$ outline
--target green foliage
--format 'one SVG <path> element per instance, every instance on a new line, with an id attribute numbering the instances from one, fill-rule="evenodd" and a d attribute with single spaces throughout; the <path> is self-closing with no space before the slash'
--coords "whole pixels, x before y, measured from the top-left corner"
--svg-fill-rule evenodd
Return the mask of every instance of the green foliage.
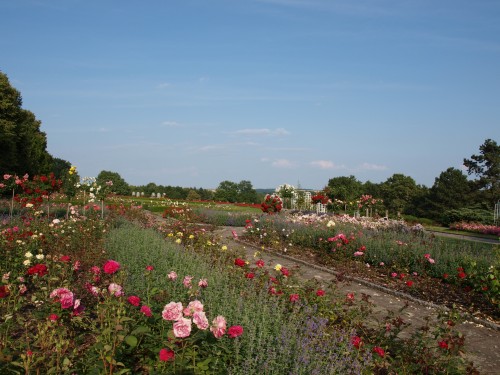
<path id="1" fill-rule="evenodd" d="M 343 176 L 339 177 L 331 178 L 328 182 L 327 188 L 325 189 L 328 195 L 332 200 L 337 199 L 346 202 L 353 201 L 358 198 L 363 194 L 363 184 L 359 181 L 352 175 L 348 177 Z"/>
<path id="2" fill-rule="evenodd" d="M 470 159 L 464 159 L 464 166 L 467 168 L 469 176 L 473 174 L 478 178 L 474 181 L 475 186 L 478 191 L 478 195 L 487 202 L 489 208 L 493 208 L 494 205 L 500 197 L 500 145 L 495 141 L 491 139 L 487 139 L 479 148 L 481 154 L 477 155 L 472 155 Z"/>
<path id="3" fill-rule="evenodd" d="M 109 187 L 109 191 L 118 195 L 130 195 L 131 191 L 130 187 L 126 182 L 117 172 L 106 171 L 102 170 L 98 175 L 96 179 L 96 182 L 98 185 L 105 186 L 107 182 L 112 181 L 112 185 Z"/>
<path id="4" fill-rule="evenodd" d="M 229 202 L 233 203 L 237 202 L 248 203 L 257 203 L 258 196 L 250 181 L 243 180 L 238 183 L 226 180 L 220 183 L 215 192 L 213 198 L 214 200 L 224 202 Z"/>
<path id="5" fill-rule="evenodd" d="M 47 145 L 46 134 L 40 130 L 41 122 L 36 119 L 35 115 L 31 112 L 22 108 L 22 102 L 21 93 L 11 86 L 7 77 L 4 73 L 0 72 L 0 148 L 2 151 L 2 156 L 0 159 L 0 174 L 9 173 L 16 173 L 20 175 L 27 173 L 31 175 L 51 173 L 52 162 L 52 156 L 46 151 Z"/>
<path id="6" fill-rule="evenodd" d="M 445 225 L 449 225 L 453 223 L 460 222 L 472 222 L 485 224 L 489 225 L 493 225 L 493 215 L 492 211 L 480 209 L 470 208 L 459 208 L 461 209 L 448 210 L 443 213 L 440 222 Z"/>

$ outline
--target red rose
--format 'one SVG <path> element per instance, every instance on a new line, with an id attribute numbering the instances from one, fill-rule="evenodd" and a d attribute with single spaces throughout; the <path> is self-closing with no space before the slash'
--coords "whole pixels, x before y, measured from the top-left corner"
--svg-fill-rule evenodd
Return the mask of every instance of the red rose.
<path id="1" fill-rule="evenodd" d="M 246 274 L 245 273 L 245 277 L 249 279 L 253 279 L 255 276 L 255 274 L 250 272 Z"/>
<path id="2" fill-rule="evenodd" d="M 281 270 L 280 270 L 283 276 L 288 277 L 290 274 L 288 269 L 284 267 L 281 267 Z"/>
<path id="3" fill-rule="evenodd" d="M 299 299 L 299 294 L 290 294 L 289 300 L 291 301 L 289 302 L 297 302 Z"/>
<path id="4" fill-rule="evenodd" d="M 247 264 L 246 263 L 243 259 L 237 258 L 236 260 L 235 258 L 234 264 L 239 267 L 243 267 Z"/>
<path id="5" fill-rule="evenodd" d="M 364 344 L 359 336 L 353 336 L 351 339 L 351 343 L 355 348 L 360 349 L 360 347 Z"/>
<path id="6" fill-rule="evenodd" d="M 256 266 L 260 268 L 264 267 L 265 264 L 263 260 L 261 259 L 260 259 L 256 261 Z"/>
<path id="7" fill-rule="evenodd" d="M 108 260 L 103 267 L 104 272 L 108 274 L 113 274 L 116 272 L 120 269 L 120 264 L 117 262 L 113 260 Z"/>
<path id="8" fill-rule="evenodd" d="M 379 356 L 383 358 L 385 355 L 385 351 L 380 347 L 377 346 L 373 348 L 373 351 L 379 355 Z"/>
<path id="9" fill-rule="evenodd" d="M 406 281 L 406 285 L 410 287 L 413 285 L 413 281 Z"/>
<path id="10" fill-rule="evenodd" d="M 316 291 L 316 295 L 319 296 L 323 296 L 325 295 L 325 291 L 321 289 L 319 289 Z"/>
<path id="11" fill-rule="evenodd" d="M 69 263 L 71 260 L 70 256 L 66 255 L 62 255 L 64 256 L 61 256 L 59 260 L 62 262 L 67 263 Z"/>
<path id="12" fill-rule="evenodd" d="M 442 340 L 444 341 L 439 341 L 438 344 L 439 347 L 444 349 L 448 349 L 449 347 L 446 341 Z"/>
<path id="13" fill-rule="evenodd" d="M 46 265 L 42 264 L 38 264 L 31 267 L 27 270 L 27 273 L 30 275 L 36 274 L 41 277 L 42 276 L 46 275 L 48 273 L 48 269 Z"/>
<path id="14" fill-rule="evenodd" d="M 235 338 L 242 335 L 243 333 L 243 329 L 241 326 L 237 325 L 236 326 L 232 326 L 228 328 L 227 333 L 230 338 Z"/>
<path id="15" fill-rule="evenodd" d="M 136 296 L 131 296 L 127 298 L 128 302 L 134 306 L 139 306 L 140 304 L 140 298 Z"/>
<path id="16" fill-rule="evenodd" d="M 172 360 L 175 358 L 175 354 L 172 350 L 164 348 L 160 350 L 159 355 L 159 359 L 164 362 Z"/>
<path id="17" fill-rule="evenodd" d="M 0 285 L 0 298 L 4 298 L 8 296 L 10 293 L 8 287 L 5 285 Z"/>
<path id="18" fill-rule="evenodd" d="M 466 277 L 466 274 L 462 271 L 460 271 L 457 276 L 462 279 Z"/>

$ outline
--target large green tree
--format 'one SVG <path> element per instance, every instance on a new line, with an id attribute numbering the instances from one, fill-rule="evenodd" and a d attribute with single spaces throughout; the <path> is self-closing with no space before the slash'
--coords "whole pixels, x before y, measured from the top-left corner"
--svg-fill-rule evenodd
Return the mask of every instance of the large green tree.
<path id="1" fill-rule="evenodd" d="M 130 187 L 122 177 L 116 172 L 107 171 L 103 170 L 98 175 L 95 182 L 99 185 L 104 186 L 108 181 L 112 181 L 112 185 L 108 190 L 119 195 L 130 195 L 131 191 Z"/>
<path id="2" fill-rule="evenodd" d="M 479 155 L 472 155 L 470 159 L 464 159 L 464 165 L 467 169 L 469 175 L 475 175 L 476 179 L 474 183 L 478 193 L 478 203 L 482 203 L 488 208 L 492 208 L 496 202 L 500 199 L 500 145 L 495 141 L 487 138 L 484 143 L 479 148 L 480 152 Z"/>
<path id="3" fill-rule="evenodd" d="M 422 194 L 423 187 L 417 185 L 413 178 L 402 174 L 394 174 L 386 180 L 381 186 L 381 193 L 384 204 L 391 212 L 410 213 L 410 211 L 413 206 L 413 202 L 415 198 Z"/>
<path id="4" fill-rule="evenodd" d="M 363 193 L 363 184 L 355 178 L 356 177 L 352 175 L 348 177 L 344 176 L 329 179 L 328 184 L 325 190 L 331 199 L 337 199 L 346 202 L 354 201 L 360 197 Z"/>
<path id="5" fill-rule="evenodd" d="M 40 130 L 41 122 L 36 119 L 35 115 L 31 112 L 22 108 L 22 98 L 20 92 L 11 86 L 8 77 L 2 72 L 0 72 L 0 147 L 2 154 L 0 161 L 0 173 L 12 173 L 23 174 L 27 173 L 31 175 L 50 173 L 53 161 L 52 157 L 47 151 L 47 141 L 46 134 Z"/>
<path id="6" fill-rule="evenodd" d="M 471 203 L 471 198 L 472 186 L 466 175 L 461 171 L 455 168 L 450 167 L 436 178 L 434 184 L 429 191 L 427 198 L 427 204 L 428 216 L 432 218 L 439 219 L 446 210 L 454 209 L 458 209 L 469 206 Z"/>

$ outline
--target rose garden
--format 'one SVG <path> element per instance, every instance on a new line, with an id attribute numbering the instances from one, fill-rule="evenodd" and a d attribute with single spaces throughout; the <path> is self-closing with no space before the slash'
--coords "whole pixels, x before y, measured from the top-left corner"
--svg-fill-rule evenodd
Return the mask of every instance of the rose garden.
<path id="1" fill-rule="evenodd" d="M 110 194 L 111 182 L 100 187 L 93 180 L 75 181 L 65 191 L 62 182 L 51 176 L 24 176 L 4 175 L 1 186 L 7 198 L 2 200 L 1 245 L 0 325 L 1 373 L 108 374 L 136 373 L 209 374 L 443 374 L 479 373 L 463 354 L 465 338 L 456 326 L 471 313 L 471 304 L 484 320 L 499 321 L 498 245 L 443 239 L 424 233 L 422 226 L 408 225 L 402 221 L 284 210 L 280 194 L 267 195 L 259 208 L 202 202 L 176 201 L 163 198 L 151 199 Z M 298 281 L 294 271 L 279 264 L 267 264 L 260 256 L 267 251 L 295 256 L 348 274 L 363 275 L 374 270 L 384 278 L 384 285 L 419 298 L 447 295 L 440 319 L 423 327 L 411 327 L 411 322 L 395 314 L 373 323 L 370 298 L 352 293 L 340 294 L 334 285 Z M 245 227 L 241 240 L 256 248 L 252 258 L 233 249 L 231 243 L 217 235 L 216 229 L 229 226 Z M 321 203 L 321 197 L 315 196 L 314 202 Z"/>

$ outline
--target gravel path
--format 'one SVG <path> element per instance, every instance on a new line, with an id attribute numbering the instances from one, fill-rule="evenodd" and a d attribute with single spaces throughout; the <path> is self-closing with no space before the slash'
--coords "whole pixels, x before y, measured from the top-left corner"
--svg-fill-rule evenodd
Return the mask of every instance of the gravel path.
<path id="1" fill-rule="evenodd" d="M 370 300 L 375 304 L 374 313 L 375 318 L 381 319 L 387 316 L 388 311 L 397 311 L 406 303 L 410 304 L 403 314 L 403 319 L 412 323 L 412 326 L 417 327 L 424 325 L 425 319 L 429 317 L 434 320 L 437 316 L 437 306 L 368 282 L 364 280 L 354 279 L 347 284 L 342 283 L 337 290 L 343 294 L 352 293 L 360 297 L 363 293 L 371 296 Z M 473 362 L 481 374 L 495 374 L 500 375 L 500 326 L 486 322 L 466 321 L 456 328 L 466 336 L 465 351 L 467 359 Z M 256 251 L 261 251 L 260 257 L 268 264 L 274 264 L 278 263 L 292 270 L 304 280 L 315 279 L 326 286 L 336 279 L 336 275 L 334 271 L 285 256 L 271 252 L 265 251 L 252 245 L 233 238 L 232 230 L 240 236 L 245 228 L 226 227 L 216 232 L 227 246 L 246 253 L 247 259 L 252 259 Z"/>

